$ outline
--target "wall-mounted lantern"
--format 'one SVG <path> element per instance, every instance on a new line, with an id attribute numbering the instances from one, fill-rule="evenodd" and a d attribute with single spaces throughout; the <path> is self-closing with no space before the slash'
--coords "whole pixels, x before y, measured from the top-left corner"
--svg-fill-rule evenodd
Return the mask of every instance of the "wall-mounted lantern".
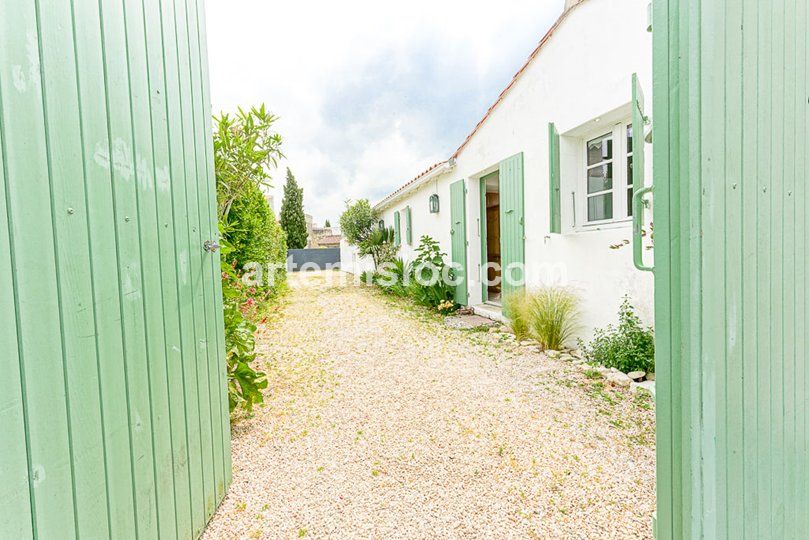
<path id="1" fill-rule="evenodd" d="M 439 213 L 440 206 L 439 203 L 439 198 L 438 194 L 432 194 L 429 199 L 429 209 L 430 213 L 434 213 L 435 214 Z"/>
<path id="2" fill-rule="evenodd" d="M 385 224 L 384 220 L 379 220 L 378 225 L 378 226 L 380 230 L 384 230 L 385 228 Z"/>

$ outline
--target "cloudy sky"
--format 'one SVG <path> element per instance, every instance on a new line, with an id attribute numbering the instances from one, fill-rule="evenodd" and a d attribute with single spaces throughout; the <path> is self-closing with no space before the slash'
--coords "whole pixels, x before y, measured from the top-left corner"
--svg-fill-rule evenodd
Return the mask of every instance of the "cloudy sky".
<path id="1" fill-rule="evenodd" d="M 208 0 L 207 15 L 213 110 L 217 112 L 263 103 L 280 118 L 276 128 L 283 135 L 286 159 L 273 177 L 277 212 L 280 206 L 285 167 L 289 166 L 304 189 L 304 207 L 318 222 L 337 221 L 347 199 L 369 198 L 373 203 L 432 164 L 450 156 L 504 88 L 562 10 L 563 0 L 507 0 L 482 2 L 454 0 L 411 0 L 404 2 L 359 0 L 329 1 Z"/>

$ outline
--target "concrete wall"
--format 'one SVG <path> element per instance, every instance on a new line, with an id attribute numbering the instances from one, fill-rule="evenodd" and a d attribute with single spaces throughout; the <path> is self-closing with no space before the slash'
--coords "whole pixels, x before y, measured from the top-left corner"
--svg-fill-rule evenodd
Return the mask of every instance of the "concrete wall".
<path id="1" fill-rule="evenodd" d="M 590 337 L 593 328 L 615 321 L 622 296 L 629 295 L 645 321 L 653 321 L 653 276 L 637 271 L 632 264 L 631 246 L 616 250 L 609 247 L 631 239 L 631 220 L 597 226 L 582 226 L 580 218 L 586 214 L 584 186 L 584 142 L 611 129 L 617 121 L 630 121 L 631 79 L 635 71 L 646 93 L 647 113 L 651 115 L 651 34 L 647 32 L 647 0 L 587 0 L 572 10 L 458 157 L 453 169 L 380 208 L 385 224 L 393 225 L 393 211 L 413 207 L 413 246 L 402 245 L 401 255 L 409 260 L 420 236 L 427 234 L 439 241 L 444 251 L 450 253 L 449 184 L 463 178 L 467 183 L 467 222 L 469 291 L 471 304 L 481 303 L 479 218 L 480 214 L 479 178 L 497 169 L 500 161 L 522 151 L 525 158 L 525 239 L 528 288 L 543 285 L 544 264 L 560 269 L 582 298 L 582 337 Z M 562 234 L 549 234 L 549 177 L 548 122 L 554 122 L 562 137 Z M 430 215 L 428 201 L 430 194 L 440 194 L 441 213 Z M 647 178 L 651 178 L 651 146 L 646 145 Z M 572 192 L 576 192 L 578 224 L 573 226 L 574 209 Z"/>

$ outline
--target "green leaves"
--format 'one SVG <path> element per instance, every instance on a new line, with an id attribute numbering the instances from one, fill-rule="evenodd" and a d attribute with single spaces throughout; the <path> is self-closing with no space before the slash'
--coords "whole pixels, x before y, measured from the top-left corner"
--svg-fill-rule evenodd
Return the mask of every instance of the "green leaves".
<path id="1" fill-rule="evenodd" d="M 369 237 L 372 232 L 379 227 L 377 225 L 378 216 L 369 203 L 368 199 L 362 199 L 352 203 L 350 200 L 346 202 L 346 209 L 341 216 L 340 221 L 340 225 L 343 236 L 349 244 L 358 246 Z"/>
<path id="2" fill-rule="evenodd" d="M 215 166 L 217 181 L 217 196 L 220 219 L 226 219 L 234 201 L 240 198 L 252 186 L 257 187 L 269 185 L 270 176 L 268 171 L 276 167 L 278 160 L 284 156 L 280 149 L 282 142 L 282 137 L 271 129 L 278 118 L 268 112 L 262 104 L 259 108 L 253 107 L 248 112 L 240 107 L 234 117 L 224 113 L 219 117 L 214 117 L 215 129 L 213 137 Z"/>
<path id="3" fill-rule="evenodd" d="M 619 323 L 617 327 L 610 325 L 603 329 L 596 329 L 594 338 L 589 345 L 583 347 L 583 351 L 587 358 L 610 368 L 615 368 L 625 373 L 637 371 L 653 372 L 655 368 L 654 361 L 654 335 L 652 327 L 643 327 L 628 298 L 625 297 L 619 311 Z"/>

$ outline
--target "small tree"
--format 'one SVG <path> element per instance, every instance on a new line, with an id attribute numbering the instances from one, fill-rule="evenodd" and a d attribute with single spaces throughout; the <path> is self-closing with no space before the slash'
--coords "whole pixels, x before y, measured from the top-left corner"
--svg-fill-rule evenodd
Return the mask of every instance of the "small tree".
<path id="1" fill-rule="evenodd" d="M 331 228 L 331 224 L 329 220 L 327 218 L 325 221 L 325 228 Z"/>
<path id="2" fill-rule="evenodd" d="M 307 244 L 308 235 L 305 216 L 303 208 L 303 190 L 298 184 L 291 170 L 287 167 L 287 178 L 284 190 L 284 194 L 280 216 L 281 227 L 286 231 L 287 237 L 287 242 L 289 249 L 303 249 Z"/>
<path id="3" fill-rule="evenodd" d="M 278 161 L 283 155 L 280 149 L 282 142 L 281 136 L 273 131 L 273 125 L 277 118 L 266 110 L 265 105 L 253 107 L 247 111 L 240 107 L 234 116 L 224 114 L 214 119 L 215 129 L 213 137 L 219 219 L 226 220 L 234 201 L 251 192 L 252 187 L 268 186 L 271 178 L 268 171 L 275 167 Z"/>
<path id="4" fill-rule="evenodd" d="M 378 216 L 367 199 L 361 199 L 352 204 L 350 200 L 346 201 L 346 209 L 341 216 L 340 221 L 340 225 L 343 236 L 349 244 L 358 246 L 369 237 L 372 232 L 376 228 Z"/>

